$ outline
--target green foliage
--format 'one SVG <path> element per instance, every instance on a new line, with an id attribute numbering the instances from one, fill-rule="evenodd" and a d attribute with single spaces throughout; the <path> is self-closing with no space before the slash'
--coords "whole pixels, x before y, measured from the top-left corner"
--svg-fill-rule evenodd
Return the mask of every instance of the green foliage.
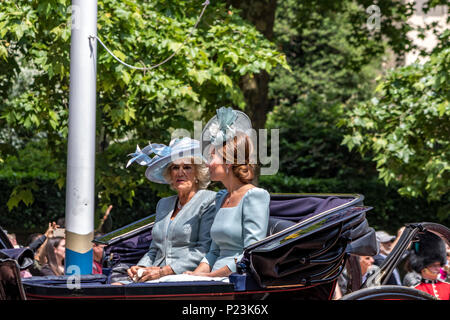
<path id="1" fill-rule="evenodd" d="M 414 28 L 406 22 L 412 11 L 412 5 L 392 0 L 377 0 L 381 13 L 380 28 L 371 31 L 367 28 L 369 0 L 327 1 L 320 0 L 304 1 L 287 0 L 278 2 L 274 33 L 279 51 L 234 9 L 229 10 L 223 2 L 211 2 L 192 37 L 172 60 L 160 67 L 145 73 L 128 69 L 115 61 L 102 47 L 98 46 L 97 155 L 96 162 L 97 220 L 112 203 L 113 227 L 119 227 L 153 212 L 158 198 L 172 193 L 167 186 L 151 184 L 144 177 L 145 168 L 137 166 L 125 170 L 126 155 L 148 142 L 167 142 L 174 127 L 192 130 L 192 120 L 209 119 L 217 106 L 228 105 L 245 108 L 241 79 L 265 70 L 275 74 L 270 83 L 270 98 L 275 108 L 268 118 L 267 128 L 280 128 L 280 174 L 261 178 L 261 185 L 275 192 L 359 192 L 366 196 L 366 204 L 375 206 L 369 217 L 371 225 L 393 231 L 405 222 L 424 221 L 436 211 L 441 222 L 448 218 L 448 210 L 439 202 L 425 203 L 422 198 L 411 200 L 402 197 L 395 191 L 402 186 L 402 194 L 428 194 L 430 199 L 444 198 L 448 188 L 448 109 L 448 30 L 443 32 L 430 63 L 423 67 L 413 66 L 394 71 L 380 84 L 377 99 L 367 103 L 372 97 L 375 74 L 380 67 L 380 57 L 388 47 L 399 55 L 414 48 L 406 34 Z M 70 0 L 2 0 L 0 4 L 0 175 L 2 186 L 0 196 L 2 225 L 19 225 L 28 229 L 39 228 L 63 215 L 68 111 L 70 32 Z M 98 35 L 119 57 L 129 64 L 150 66 L 160 62 L 176 51 L 186 38 L 201 11 L 201 2 L 180 1 L 99 0 Z M 388 157 L 378 168 L 395 171 L 394 178 L 387 170 L 383 177 L 389 180 L 388 187 L 376 180 L 376 164 L 370 161 L 374 154 Z M 432 0 L 426 6 L 442 5 L 447 0 Z M 383 145 L 388 134 L 393 140 Z M 341 144 L 343 138 L 350 149 Z M 265 1 L 253 1 L 256 6 Z M 349 122 L 344 120 L 351 113 Z"/>
<path id="2" fill-rule="evenodd" d="M 281 174 L 271 176 L 262 176 L 259 185 L 271 192 L 290 193 L 359 193 L 365 196 L 364 204 L 374 208 L 367 214 L 370 226 L 378 230 L 382 229 L 394 233 L 398 228 L 406 223 L 424 221 L 430 221 L 430 212 L 436 212 L 439 208 L 441 202 L 429 202 L 423 199 L 417 199 L 413 201 L 398 194 L 396 190 L 398 186 L 394 182 L 392 186 L 385 187 L 384 183 L 375 178 L 367 179 L 363 177 L 345 180 L 336 178 L 302 178 Z M 57 186 L 54 179 L 35 176 L 31 178 L 23 176 L 19 178 L 1 176 L 0 181 L 0 216 L 1 226 L 12 232 L 45 232 L 48 222 L 64 217 L 65 205 L 65 189 Z M 136 188 L 132 206 L 126 202 L 119 203 L 118 199 L 112 195 L 113 209 L 107 222 L 108 230 L 113 230 L 154 213 L 159 196 L 156 191 L 151 189 L 151 183 L 147 181 L 146 183 Z M 37 185 L 37 190 L 33 192 L 35 199 L 29 206 L 18 206 L 9 211 L 6 204 L 14 187 L 32 182 Z M 105 211 L 97 211 L 95 221 L 96 228 Z M 436 220 L 445 225 L 449 223 L 448 218 Z"/>
<path id="3" fill-rule="evenodd" d="M 346 130 L 337 126 L 346 109 L 354 103 L 369 98 L 368 94 L 374 85 L 371 81 L 380 63 L 378 49 L 369 50 L 365 41 L 356 46 L 348 40 L 351 33 L 351 16 L 361 9 L 356 6 L 345 2 L 346 9 L 341 12 L 319 11 L 308 11 L 308 5 L 291 1 L 287 1 L 279 4 L 275 29 L 275 35 L 283 49 L 293 72 L 280 69 L 274 76 L 270 84 L 270 94 L 275 106 L 273 111 L 268 117 L 267 128 L 280 128 L 280 169 L 283 173 L 300 177 L 311 177 L 322 178 L 339 177 L 346 179 L 348 175 L 374 174 L 374 166 L 364 160 L 355 152 L 350 152 L 339 144 Z M 357 66 L 360 59 L 372 62 L 365 67 Z M 364 51 L 372 53 L 363 56 Z M 381 47 L 377 42 L 376 47 Z"/>
<path id="4" fill-rule="evenodd" d="M 54 179 L 50 179 L 45 177 L 35 177 L 31 178 L 22 176 L 21 178 L 5 177 L 0 177 L 0 183 L 2 187 L 0 190 L 0 216 L 1 226 L 11 232 L 28 233 L 39 232 L 44 233 L 50 221 L 56 221 L 60 218 L 64 218 L 65 214 L 65 188 L 59 188 Z M 121 202 L 112 195 L 110 202 L 114 204 L 109 217 L 105 224 L 106 228 L 105 231 L 110 231 L 118 228 L 154 213 L 157 202 L 160 198 L 155 191 L 151 190 L 148 182 L 144 185 L 136 188 L 135 193 L 134 200 L 132 205 L 126 202 Z M 19 185 L 27 185 L 32 184 L 36 187 L 33 191 L 34 202 L 24 205 L 19 205 L 9 210 L 7 203 L 11 198 L 12 191 Z M 97 210 L 95 217 L 95 223 L 94 227 L 97 228 L 105 211 Z"/>
<path id="5" fill-rule="evenodd" d="M 280 128 L 280 134 L 280 172 L 297 177 L 308 178 L 331 178 L 337 177 L 345 180 L 350 176 L 372 176 L 376 173 L 374 165 L 370 163 L 368 157 L 362 157 L 355 151 L 351 151 L 340 145 L 342 138 L 346 131 L 342 128 L 337 127 L 337 123 L 343 115 L 343 108 L 339 105 L 322 107 L 322 100 L 317 101 L 311 98 L 296 104 L 290 108 L 278 106 L 270 116 L 267 126 L 271 128 Z"/>
<path id="6" fill-rule="evenodd" d="M 270 84 L 270 94 L 275 106 L 273 112 L 268 117 L 267 128 L 280 128 L 280 171 L 276 177 L 262 177 L 261 184 L 276 192 L 300 192 L 361 193 L 365 196 L 367 204 L 375 206 L 370 221 L 374 226 L 387 229 L 391 226 L 389 222 L 395 223 L 392 233 L 404 222 L 439 220 L 446 221 L 448 208 L 443 200 L 427 203 L 423 197 L 413 199 L 401 197 L 397 192 L 403 185 L 394 180 L 388 187 L 378 180 L 377 164 L 372 161 L 374 154 L 387 157 L 386 153 L 367 148 L 361 153 L 342 144 L 344 138 L 350 143 L 360 143 L 361 139 L 372 138 L 369 134 L 363 138 L 358 127 L 351 136 L 348 127 L 342 126 L 342 122 L 360 123 L 364 121 L 368 132 L 374 121 L 365 121 L 361 115 L 348 118 L 348 113 L 368 112 L 363 106 L 354 108 L 360 104 L 370 100 L 376 87 L 375 79 L 382 69 L 383 59 L 390 58 L 384 52 L 389 47 L 401 55 L 408 44 L 406 39 L 396 39 L 410 28 L 404 21 L 411 13 L 408 7 L 398 2 L 388 9 L 386 0 L 378 3 L 383 14 L 380 30 L 370 33 L 364 26 L 367 16 L 361 12 L 372 3 L 363 4 L 363 9 L 351 1 L 343 1 L 328 5 L 318 1 L 299 3 L 295 1 L 283 1 L 279 5 L 275 27 L 275 36 L 283 50 L 293 71 L 278 70 Z M 400 8 L 397 12 L 400 23 L 391 26 L 385 15 L 394 14 L 395 8 Z M 448 38 L 448 32 L 443 32 L 438 48 L 446 48 L 444 40 Z M 392 121 L 393 112 L 386 110 L 384 121 Z M 386 89 L 395 90 L 400 83 L 386 85 Z M 448 178 L 433 183 L 448 185 Z M 416 100 L 425 98 L 417 91 Z M 427 71 L 438 76 L 436 69 Z M 416 131 L 425 123 L 417 123 Z M 418 181 L 428 177 L 417 177 Z"/>
<path id="7" fill-rule="evenodd" d="M 24 147 L 17 150 L 15 156 L 9 156 L 0 168 L 0 216 L 1 226 L 9 230 L 33 232 L 44 232 L 49 222 L 65 216 L 65 188 L 64 181 L 59 175 L 65 165 L 57 160 L 52 158 L 52 154 L 45 139 L 37 139 L 28 142 Z M 130 179 L 131 186 L 126 185 L 121 179 L 128 183 L 128 178 L 121 169 L 117 169 L 111 165 L 102 167 L 105 171 L 110 167 L 112 172 L 98 177 L 105 185 L 113 187 L 114 183 L 119 184 L 123 193 L 115 190 L 99 192 L 97 200 L 98 209 L 95 215 L 95 226 L 96 228 L 106 210 L 103 202 L 114 205 L 107 223 L 110 228 L 118 228 L 153 213 L 159 198 L 156 191 L 151 188 L 151 183 L 147 180 L 142 179 L 142 186 Z M 135 175 L 138 181 L 143 177 L 143 172 L 138 171 Z M 115 157 L 118 162 L 123 155 L 118 153 Z M 107 162 L 113 162 L 113 159 L 102 157 Z M 112 144 L 111 149 L 112 150 L 121 144 Z M 114 152 L 105 153 L 111 157 Z M 131 202 L 130 193 L 133 200 Z"/>
<path id="8" fill-rule="evenodd" d="M 260 180 L 260 186 L 267 189 L 269 192 L 282 193 L 335 193 L 362 194 L 364 197 L 364 204 L 374 208 L 366 214 L 370 225 L 377 230 L 385 230 L 395 234 L 400 227 L 408 223 L 414 223 L 424 221 L 434 221 L 446 225 L 450 223 L 448 216 L 440 215 L 436 217 L 430 217 L 430 213 L 435 213 L 442 209 L 442 202 L 436 201 L 428 201 L 423 198 L 411 199 L 400 195 L 397 190 L 400 186 L 394 181 L 388 188 L 376 176 L 368 177 L 348 177 L 347 179 L 337 178 L 304 178 L 282 174 L 278 174 L 273 176 L 262 176 Z"/>
<path id="9" fill-rule="evenodd" d="M 0 191 L 0 214 L 1 226 L 9 231 L 21 231 L 26 230 L 30 232 L 45 232 L 49 222 L 54 221 L 61 217 L 64 217 L 65 201 L 65 195 L 64 190 L 59 189 L 52 178 L 49 180 L 44 178 L 40 179 L 23 177 L 19 178 L 11 177 L 0 177 L 0 182 L 2 187 Z M 10 202 L 19 199 L 16 197 L 11 197 L 12 192 L 19 185 L 26 186 L 32 184 L 34 188 L 33 193 L 34 198 L 32 203 L 26 203 L 26 205 L 19 205 L 9 208 L 11 206 Z"/>
<path id="10" fill-rule="evenodd" d="M 131 203 L 137 187 L 144 184 L 143 171 L 135 168 L 125 171 L 126 155 L 134 150 L 137 143 L 145 145 L 148 141 L 168 143 L 173 128 L 193 129 L 192 119 L 187 118 L 192 110 L 203 110 L 205 115 L 219 106 L 230 105 L 243 107 L 244 101 L 238 82 L 241 76 L 257 73 L 263 70 L 269 71 L 277 65 L 286 65 L 284 56 L 275 50 L 274 46 L 237 14 L 229 14 L 224 3 L 215 2 L 208 6 L 202 20 L 190 39 L 174 58 L 167 63 L 146 73 L 129 69 L 115 61 L 102 47 L 98 45 L 97 82 L 98 99 L 97 110 L 97 136 L 98 146 L 96 180 L 100 209 L 105 209 L 114 198 Z M 0 160 L 5 161 L 32 138 L 45 138 L 48 150 L 55 163 L 58 185 L 64 185 L 67 148 L 70 34 L 70 0 L 8 0 L 0 2 L 0 96 L 2 100 L 0 107 L 0 141 L 11 148 L 0 148 Z M 144 1 L 98 0 L 98 35 L 116 55 L 129 64 L 150 66 L 162 61 L 180 47 L 196 21 L 202 7 L 200 1 Z M 12 193 L 11 208 L 24 201 L 28 203 L 32 200 L 30 193 L 19 187 Z M 165 186 L 151 186 L 162 194 L 168 190 Z M 28 70 L 28 80 L 24 75 Z"/>
<path id="11" fill-rule="evenodd" d="M 273 66 L 284 63 L 283 57 L 257 32 L 236 15 L 228 15 L 222 3 L 208 8 L 203 22 L 195 35 L 173 60 L 161 67 L 143 74 L 120 65 L 100 47 L 98 57 L 98 88 L 100 99 L 99 107 L 102 121 L 111 136 L 118 139 L 135 127 L 140 134 L 143 126 L 148 130 L 149 122 L 154 122 L 155 130 L 168 127 L 174 121 L 153 121 L 162 118 L 164 114 L 179 114 L 184 108 L 198 104 L 212 108 L 220 104 L 243 104 L 239 88 L 235 84 L 240 76 L 264 70 L 270 71 Z M 11 126 L 22 125 L 29 129 L 60 133 L 64 138 L 67 134 L 67 98 L 69 70 L 70 37 L 68 8 L 70 0 L 50 1 L 7 1 L 2 3 L 0 22 L 2 26 L 2 38 L 16 50 L 27 54 L 21 61 L 21 65 L 30 65 L 42 72 L 34 78 L 32 90 L 22 93 L 10 103 L 11 107 L 4 111 L 3 115 Z M 148 2 L 105 0 L 99 2 L 98 32 L 100 37 L 109 45 L 115 54 L 127 62 L 148 65 L 156 64 L 176 50 L 184 40 L 198 15 L 200 7 L 186 1 L 168 2 Z M 3 50 L 2 58 L 9 62 L 13 57 Z"/>
<path id="12" fill-rule="evenodd" d="M 450 124 L 449 87 L 450 49 L 446 48 L 431 55 L 429 61 L 423 64 L 416 64 L 392 70 L 387 76 L 379 81 L 375 97 L 369 101 L 362 103 L 349 112 L 347 118 L 343 118 L 342 123 L 352 129 L 352 134 L 345 136 L 343 143 L 350 149 L 355 148 L 362 153 L 367 152 L 373 153 L 379 176 L 387 184 L 393 181 L 398 181 L 402 187 L 398 190 L 401 194 L 414 197 L 425 196 L 432 200 L 437 200 L 447 196 L 450 190 Z"/>

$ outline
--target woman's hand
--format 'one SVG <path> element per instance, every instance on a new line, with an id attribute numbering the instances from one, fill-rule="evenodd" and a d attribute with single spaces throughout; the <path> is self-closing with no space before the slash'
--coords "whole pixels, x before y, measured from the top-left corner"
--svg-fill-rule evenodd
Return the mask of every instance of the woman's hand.
<path id="1" fill-rule="evenodd" d="M 143 282 L 151 280 L 155 280 L 168 275 L 175 274 L 170 266 L 166 266 L 162 267 L 146 267 L 142 275 L 138 280 L 139 282 Z"/>
<path id="2" fill-rule="evenodd" d="M 405 229 L 405 226 L 402 226 L 397 232 L 397 238 L 400 238 Z"/>
<path id="3" fill-rule="evenodd" d="M 202 276 L 210 276 L 209 274 L 211 269 L 210 268 L 209 264 L 205 263 L 206 262 L 201 262 L 198 266 L 194 271 L 186 271 L 182 274 Z"/>
<path id="4" fill-rule="evenodd" d="M 133 266 L 128 269 L 127 268 L 127 273 L 131 279 L 134 279 L 137 274 L 137 271 L 142 268 L 146 268 L 145 267 L 139 266 Z"/>
<path id="5" fill-rule="evenodd" d="M 133 266 L 127 270 L 127 272 L 131 279 L 138 282 L 143 282 L 151 280 L 155 280 L 160 278 L 164 276 L 174 274 L 173 270 L 170 266 L 158 267 L 153 266 L 149 267 Z M 143 271 L 138 271 L 141 270 Z M 135 278 L 138 277 L 137 279 Z"/>
<path id="6" fill-rule="evenodd" d="M 54 237 L 53 236 L 53 231 L 59 227 L 59 225 L 58 225 L 54 222 L 50 223 L 49 222 L 48 228 L 46 232 L 43 234 L 48 238 Z"/>
<path id="7" fill-rule="evenodd" d="M 222 268 L 214 271 L 212 272 L 207 272 L 191 271 L 187 271 L 182 274 L 184 274 L 197 276 L 214 277 L 225 277 L 229 276 L 232 272 L 231 273 L 230 269 L 226 266 Z"/>
<path id="8" fill-rule="evenodd" d="M 159 279 L 161 276 L 161 268 L 159 267 L 145 267 L 141 277 L 138 280 L 138 282 L 144 282 L 146 281 Z"/>
<path id="9" fill-rule="evenodd" d="M 193 271 L 188 271 L 184 272 L 184 274 L 197 276 L 218 277 L 226 277 L 230 275 L 232 273 L 230 269 L 226 266 L 223 267 L 214 271 L 210 271 L 210 268 L 208 264 L 203 262 Z"/>

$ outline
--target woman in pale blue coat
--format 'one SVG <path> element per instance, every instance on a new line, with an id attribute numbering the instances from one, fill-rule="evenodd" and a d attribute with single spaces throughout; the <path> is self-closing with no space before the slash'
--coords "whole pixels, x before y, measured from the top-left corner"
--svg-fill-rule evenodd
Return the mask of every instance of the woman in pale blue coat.
<path id="1" fill-rule="evenodd" d="M 198 141 L 187 138 L 173 140 L 168 146 L 152 144 L 142 150 L 138 147 L 128 165 L 134 161 L 147 166 L 146 177 L 153 182 L 170 184 L 172 189 L 177 190 L 177 195 L 161 199 L 158 203 L 156 209 L 156 217 L 152 232 L 152 240 L 149 250 L 136 265 L 129 268 L 127 272 L 131 279 L 141 282 L 158 279 L 163 276 L 182 273 L 195 268 L 208 251 L 211 243 L 210 230 L 215 214 L 214 201 L 216 192 L 205 190 L 209 183 L 209 173 L 201 155 L 201 149 Z M 147 156 L 152 153 L 156 155 L 152 158 Z"/>
<path id="2" fill-rule="evenodd" d="M 220 108 L 217 113 L 217 117 L 208 123 L 205 129 L 208 137 L 212 142 L 210 152 L 211 158 L 208 165 L 210 172 L 211 181 L 220 181 L 225 185 L 226 189 L 219 191 L 216 196 L 216 204 L 217 212 L 211 230 L 212 244 L 208 253 L 194 272 L 186 272 L 186 274 L 216 277 L 224 277 L 236 271 L 236 264 L 242 257 L 244 248 L 266 237 L 268 225 L 270 194 L 265 190 L 257 187 L 253 184 L 255 180 L 255 166 L 251 162 L 253 155 L 253 147 L 250 137 L 244 130 L 251 129 L 250 121 L 246 115 L 241 112 L 230 109 Z"/>

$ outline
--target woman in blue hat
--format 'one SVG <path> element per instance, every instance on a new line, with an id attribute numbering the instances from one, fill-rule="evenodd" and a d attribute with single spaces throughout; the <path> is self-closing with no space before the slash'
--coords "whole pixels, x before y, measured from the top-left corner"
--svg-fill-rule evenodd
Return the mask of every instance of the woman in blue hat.
<path id="1" fill-rule="evenodd" d="M 201 153 L 200 143 L 196 140 L 185 138 L 172 140 L 169 146 L 161 144 L 151 144 L 140 151 L 138 146 L 136 152 L 131 154 L 132 158 L 128 163 L 127 168 L 133 161 L 148 167 L 145 174 L 150 181 L 165 184 L 170 184 L 171 188 L 176 191 L 177 195 L 164 198 L 159 201 L 156 208 L 156 217 L 152 232 L 152 240 L 149 250 L 136 265 L 129 268 L 127 272 L 131 279 L 141 282 L 158 279 L 163 276 L 182 273 L 195 268 L 208 251 L 211 243 L 210 230 L 215 214 L 214 201 L 216 192 L 205 190 L 209 183 L 209 173 Z M 149 157 L 154 154 L 153 158 Z"/>
<path id="2" fill-rule="evenodd" d="M 216 204 L 217 212 L 211 228 L 212 243 L 209 251 L 194 272 L 186 272 L 186 274 L 216 277 L 224 277 L 236 271 L 236 263 L 241 260 L 244 248 L 266 237 L 268 228 L 270 195 L 267 191 L 255 186 L 256 172 L 253 145 L 250 137 L 251 123 L 249 118 L 242 112 L 228 108 L 217 109 L 217 115 L 210 120 L 203 131 L 203 140 L 211 141 L 209 148 L 210 159 L 208 163 L 211 181 L 221 181 L 226 188 L 218 192 L 216 196 Z"/>

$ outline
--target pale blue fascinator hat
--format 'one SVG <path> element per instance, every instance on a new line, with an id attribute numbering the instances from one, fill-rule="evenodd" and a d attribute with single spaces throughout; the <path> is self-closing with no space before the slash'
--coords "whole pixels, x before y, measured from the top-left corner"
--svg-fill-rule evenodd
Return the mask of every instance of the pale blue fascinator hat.
<path id="1" fill-rule="evenodd" d="M 202 140 L 211 144 L 210 146 L 218 147 L 223 145 L 226 141 L 235 137 L 238 132 L 242 132 L 250 136 L 252 127 L 251 121 L 247 115 L 243 112 L 238 110 L 234 110 L 230 107 L 222 107 L 216 110 L 216 115 L 209 120 L 202 132 Z"/>
<path id="2" fill-rule="evenodd" d="M 201 153 L 201 147 L 199 141 L 186 137 L 180 139 L 173 139 L 168 146 L 161 144 L 150 144 L 141 150 L 138 145 L 135 152 L 127 156 L 133 156 L 128 162 L 126 168 L 134 162 L 147 167 L 145 175 L 150 181 L 163 184 L 169 184 L 164 177 L 164 171 L 169 164 L 179 159 L 192 157 L 201 159 L 201 161 L 205 161 Z M 150 157 L 153 153 L 154 157 Z"/>

